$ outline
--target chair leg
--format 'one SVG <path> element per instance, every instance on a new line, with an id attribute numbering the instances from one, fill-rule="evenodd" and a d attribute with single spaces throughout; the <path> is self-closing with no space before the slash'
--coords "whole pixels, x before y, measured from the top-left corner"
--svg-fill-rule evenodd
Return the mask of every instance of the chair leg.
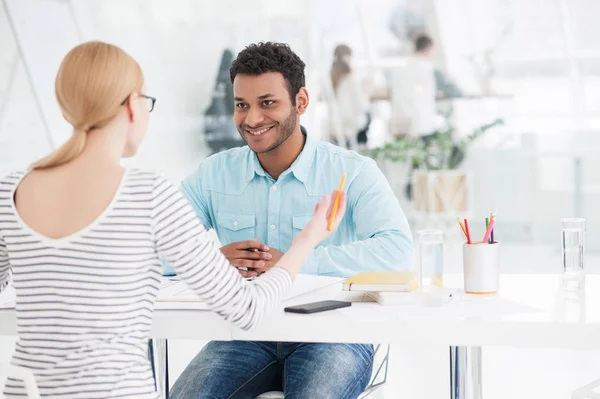
<path id="1" fill-rule="evenodd" d="M 363 399 L 368 397 L 372 399 L 384 399 L 384 392 L 382 388 L 386 385 L 382 382 L 381 384 L 368 388 L 359 395 L 357 399 Z"/>
<path id="2" fill-rule="evenodd" d="M 372 377 L 370 382 L 358 399 L 362 399 L 368 397 L 379 398 L 383 398 L 381 389 L 387 381 L 388 368 L 389 364 L 390 349 L 390 345 L 386 345 L 384 348 L 382 345 L 377 345 L 375 349 L 375 356 L 381 349 L 384 356 L 381 363 Z"/>
<path id="3" fill-rule="evenodd" d="M 151 348 L 149 349 L 157 391 L 162 399 L 168 399 L 169 387 L 169 380 L 168 373 L 169 375 L 168 358 L 168 341 L 165 339 L 154 339 L 150 341 Z"/>
<path id="4" fill-rule="evenodd" d="M 591 382 L 575 390 L 571 395 L 571 399 L 600 399 L 600 394 L 593 392 L 593 390 L 600 387 L 600 379 Z"/>

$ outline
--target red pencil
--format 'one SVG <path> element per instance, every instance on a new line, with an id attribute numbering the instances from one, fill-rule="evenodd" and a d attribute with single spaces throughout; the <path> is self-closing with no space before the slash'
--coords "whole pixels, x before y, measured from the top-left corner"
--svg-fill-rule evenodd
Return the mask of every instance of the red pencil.
<path id="1" fill-rule="evenodd" d="M 472 243 L 470 237 L 470 233 L 467 219 L 465 217 L 464 222 L 467 238 L 467 243 L 470 244 Z"/>

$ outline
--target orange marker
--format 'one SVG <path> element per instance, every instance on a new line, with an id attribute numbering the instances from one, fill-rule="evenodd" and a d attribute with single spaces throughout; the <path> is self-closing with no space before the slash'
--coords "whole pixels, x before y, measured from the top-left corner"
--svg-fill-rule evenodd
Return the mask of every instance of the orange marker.
<path id="1" fill-rule="evenodd" d="M 465 236 L 465 238 L 469 238 L 466 236 L 468 236 L 463 223 L 458 217 L 457 220 L 459 224 L 459 225 Z"/>
<path id="2" fill-rule="evenodd" d="M 344 174 L 343 173 L 340 183 L 337 194 L 335 199 L 334 204 L 328 225 L 328 230 L 331 231 L 337 212 L 339 206 L 340 198 L 340 194 L 344 186 L 346 175 Z"/>

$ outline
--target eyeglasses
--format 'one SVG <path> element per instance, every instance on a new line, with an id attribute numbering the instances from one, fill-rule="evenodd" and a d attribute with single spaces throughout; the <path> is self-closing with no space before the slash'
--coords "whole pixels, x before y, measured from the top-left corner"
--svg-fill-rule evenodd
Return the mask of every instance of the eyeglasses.
<path id="1" fill-rule="evenodd" d="M 145 99 L 146 99 L 149 111 L 150 112 L 152 112 L 154 108 L 156 102 L 156 98 L 151 96 L 148 96 L 143 94 L 139 94 L 139 96 Z M 121 104 L 121 106 L 123 105 L 127 102 L 131 95 L 130 95 L 125 98 Z"/>

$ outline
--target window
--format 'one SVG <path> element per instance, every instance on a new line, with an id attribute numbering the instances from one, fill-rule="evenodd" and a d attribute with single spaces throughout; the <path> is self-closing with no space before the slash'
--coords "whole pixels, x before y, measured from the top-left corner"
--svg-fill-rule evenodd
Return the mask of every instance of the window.
<path id="1" fill-rule="evenodd" d="M 459 0 L 450 1 L 436 0 L 436 8 L 447 69 L 459 81 L 469 82 L 477 68 L 491 67 L 493 74 L 492 86 L 494 93 L 505 93 L 513 96 L 517 118 L 561 118 L 569 120 L 566 124 L 573 127 L 593 127 L 590 121 L 597 121 L 600 114 L 600 28 L 596 18 L 600 11 L 600 2 L 593 0 Z M 471 82 L 471 88 L 479 89 L 478 82 Z M 466 60 L 475 58 L 475 62 Z"/>

